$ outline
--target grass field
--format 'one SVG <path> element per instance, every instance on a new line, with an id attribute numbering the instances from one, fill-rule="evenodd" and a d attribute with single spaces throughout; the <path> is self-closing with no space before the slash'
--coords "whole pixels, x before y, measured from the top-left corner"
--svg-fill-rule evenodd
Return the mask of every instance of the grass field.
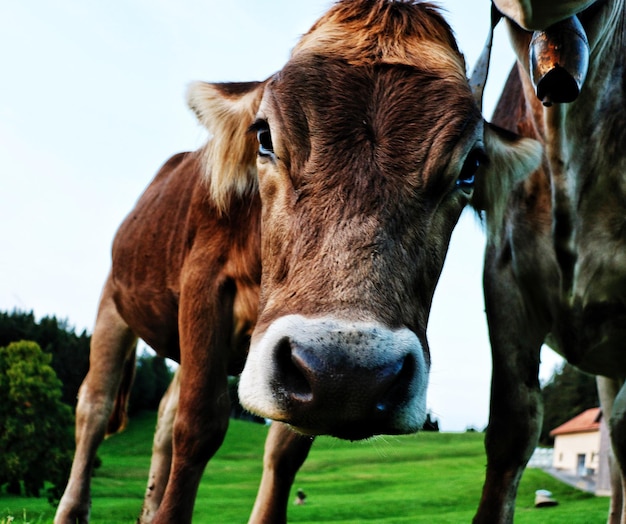
<path id="1" fill-rule="evenodd" d="M 422 433 L 411 436 L 377 438 L 368 442 L 351 443 L 323 437 L 316 441 L 307 461 L 297 477 L 294 489 L 301 488 L 308 494 L 306 506 L 289 506 L 289 521 L 295 523 L 331 523 L 354 524 L 367 522 L 391 524 L 400 523 L 470 523 L 480 495 L 485 461 L 481 433 Z M 261 472 L 262 450 L 267 428 L 246 422 L 232 421 L 226 441 L 205 472 L 195 507 L 194 523 L 245 523 L 252 506 Z M 148 473 L 155 414 L 145 414 L 132 420 L 127 431 L 106 441 L 98 452 L 103 462 L 93 481 L 93 499 L 92 520 L 94 524 L 134 523 L 140 509 Z M 600 524 L 606 521 L 608 500 L 583 493 L 561 483 L 541 471 L 528 469 L 523 479 L 516 508 L 516 524 L 533 523 Z M 51 523 L 54 511 L 44 499 L 20 498 L 1 494 L 0 499 L 0 524 L 22 524 Z M 533 507 L 535 489 L 549 489 L 560 503 L 556 507 L 537 509 Z"/>

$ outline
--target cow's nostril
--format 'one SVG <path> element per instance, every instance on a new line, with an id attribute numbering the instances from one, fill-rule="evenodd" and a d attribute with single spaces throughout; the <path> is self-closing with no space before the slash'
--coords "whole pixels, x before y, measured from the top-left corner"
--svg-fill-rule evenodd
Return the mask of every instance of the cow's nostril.
<path id="1" fill-rule="evenodd" d="M 284 337 L 278 342 L 277 349 L 277 367 L 279 371 L 278 381 L 286 395 L 292 399 L 301 402 L 311 402 L 313 395 L 312 389 L 306 375 L 306 369 L 302 367 L 302 362 L 294 355 L 292 343 L 289 337 Z"/>
<path id="2" fill-rule="evenodd" d="M 406 398 L 416 371 L 416 365 L 415 358 L 412 354 L 408 354 L 401 360 L 394 364 L 393 368 L 389 367 L 386 374 L 389 384 L 388 389 L 382 394 L 376 405 L 376 410 L 381 414 L 395 408 L 403 402 Z"/>
<path id="3" fill-rule="evenodd" d="M 416 363 L 414 355 L 408 354 L 404 358 L 402 367 L 398 376 L 398 380 L 406 383 L 411 382 L 416 371 Z"/>

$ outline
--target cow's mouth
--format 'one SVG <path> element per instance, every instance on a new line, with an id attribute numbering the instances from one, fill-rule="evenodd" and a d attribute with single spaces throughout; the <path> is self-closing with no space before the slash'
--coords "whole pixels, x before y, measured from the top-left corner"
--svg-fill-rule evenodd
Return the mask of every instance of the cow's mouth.
<path id="1" fill-rule="evenodd" d="M 252 412 L 290 425 L 301 433 L 309 435 L 329 435 L 349 440 L 362 440 L 378 434 L 411 433 L 419 429 L 424 410 L 428 368 L 422 344 L 414 332 L 406 328 L 392 329 L 376 323 L 348 321 L 331 317 L 309 318 L 298 315 L 289 315 L 275 320 L 249 354 L 240 382 L 239 393 L 243 405 Z"/>
<path id="2" fill-rule="evenodd" d="M 369 422 L 348 423 L 330 428 L 320 433 L 319 429 L 313 431 L 305 427 L 299 426 L 290 426 L 297 432 L 307 436 L 313 436 L 322 434 L 349 441 L 359 441 L 369 439 L 383 434 L 387 435 L 394 434 L 401 434 L 400 430 L 395 432 L 391 431 L 388 424 L 377 426 L 379 425 Z"/>

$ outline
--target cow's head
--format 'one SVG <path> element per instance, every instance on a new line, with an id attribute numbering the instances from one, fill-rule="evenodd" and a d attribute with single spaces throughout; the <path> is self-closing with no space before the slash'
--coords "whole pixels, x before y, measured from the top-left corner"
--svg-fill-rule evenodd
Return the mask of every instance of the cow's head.
<path id="1" fill-rule="evenodd" d="M 489 192 L 479 187 L 492 175 L 507 180 L 538 165 L 538 145 L 532 141 L 503 138 L 484 124 L 466 80 L 464 62 L 449 27 L 431 5 L 409 2 L 350 0 L 338 4 L 302 38 L 285 67 L 264 84 L 193 84 L 189 103 L 214 136 L 207 149 L 207 167 L 213 199 L 223 207 L 235 192 L 259 191 L 262 203 L 262 279 L 259 317 L 240 384 L 240 400 L 252 413 L 291 424 L 302 432 L 358 439 L 381 433 L 408 433 L 422 427 L 426 412 L 426 391 L 430 359 L 426 330 L 431 302 L 453 229 L 463 208 L 478 190 L 484 200 Z"/>
<path id="2" fill-rule="evenodd" d="M 550 1 L 540 0 L 493 0 L 493 2 L 500 12 L 520 26 L 528 30 L 544 30 L 550 26 L 566 19 L 582 11 L 598 0 L 554 0 Z"/>

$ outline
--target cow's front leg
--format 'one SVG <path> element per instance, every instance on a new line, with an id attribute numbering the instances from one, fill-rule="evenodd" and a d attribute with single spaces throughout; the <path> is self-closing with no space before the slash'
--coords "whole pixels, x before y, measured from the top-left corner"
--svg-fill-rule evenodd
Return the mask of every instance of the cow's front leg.
<path id="1" fill-rule="evenodd" d="M 493 358 L 490 416 L 485 441 L 487 457 L 487 471 L 481 499 L 474 523 L 487 524 L 512 523 L 518 486 L 524 469 L 536 445 L 541 427 L 543 410 L 538 377 L 541 343 L 544 337 L 537 333 L 536 323 L 530 323 L 521 295 L 510 270 L 493 264 L 490 272 L 488 261 L 485 266 L 485 300 Z"/>
<path id="2" fill-rule="evenodd" d="M 191 273 L 182 289 L 179 308 L 179 327 L 181 358 L 179 370 L 180 394 L 173 429 L 173 446 L 171 470 L 163 498 L 153 521 L 155 524 L 190 523 L 198 487 L 206 464 L 222 444 L 228 425 L 230 403 L 227 385 L 227 368 L 232 328 L 232 310 L 234 287 L 225 282 L 216 289 L 210 287 L 216 281 L 205 275 Z M 217 297 L 216 301 L 207 301 L 205 297 Z"/>
<path id="3" fill-rule="evenodd" d="M 162 500 L 170 473 L 172 457 L 172 439 L 173 427 L 179 398 L 180 386 L 179 371 L 177 371 L 159 405 L 158 418 L 153 444 L 153 448 L 148 483 L 141 514 L 138 520 L 139 524 L 151 524 Z"/>
<path id="4" fill-rule="evenodd" d="M 287 522 L 287 507 L 291 488 L 297 472 L 304 462 L 312 445 L 314 438 L 300 435 L 281 422 L 273 422 L 266 440 L 264 456 L 264 468 L 261 482 L 253 510 L 249 520 L 249 524 L 281 524 Z"/>

